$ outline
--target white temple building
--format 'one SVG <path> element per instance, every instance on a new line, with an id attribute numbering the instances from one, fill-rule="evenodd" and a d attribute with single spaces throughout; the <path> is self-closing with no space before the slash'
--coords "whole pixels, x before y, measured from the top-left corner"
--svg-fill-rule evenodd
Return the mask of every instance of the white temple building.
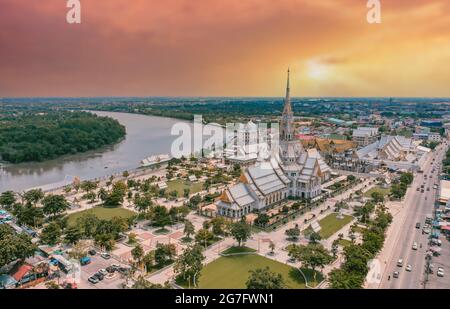
<path id="1" fill-rule="evenodd" d="M 420 169 L 426 160 L 427 154 L 431 152 L 431 149 L 420 146 L 420 143 L 409 138 L 401 136 L 382 136 L 379 141 L 377 141 L 357 151 L 358 159 L 376 167 L 383 165 L 385 165 L 389 168 L 397 170 L 409 170 L 414 171 Z"/>
<path id="2" fill-rule="evenodd" d="M 272 150 L 273 155 L 267 160 L 262 162 L 258 161 L 244 171 L 240 178 L 240 183 L 225 189 L 216 205 L 219 215 L 225 216 L 237 219 L 253 211 L 263 211 L 273 207 L 289 197 L 296 197 L 310 199 L 317 197 L 322 193 L 321 185 L 331 177 L 331 170 L 316 149 L 305 150 L 300 140 L 295 139 L 294 119 L 290 95 L 289 74 L 288 70 L 288 77 L 285 102 L 280 124 L 280 139 L 278 149 Z"/>

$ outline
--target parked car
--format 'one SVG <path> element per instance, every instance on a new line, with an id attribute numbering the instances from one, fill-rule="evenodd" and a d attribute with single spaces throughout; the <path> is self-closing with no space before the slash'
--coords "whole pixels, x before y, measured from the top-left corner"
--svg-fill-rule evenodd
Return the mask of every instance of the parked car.
<path id="1" fill-rule="evenodd" d="M 421 225 L 420 222 L 417 222 L 416 225 L 416 229 L 420 229 Z"/>
<path id="2" fill-rule="evenodd" d="M 108 274 L 107 270 L 105 269 L 101 269 L 97 272 L 105 276 L 107 274 Z"/>
<path id="3" fill-rule="evenodd" d="M 91 259 L 90 258 L 86 256 L 86 257 L 81 258 L 80 260 L 80 264 L 83 266 L 87 265 L 91 263 Z"/>
<path id="4" fill-rule="evenodd" d="M 414 242 L 412 248 L 413 250 L 417 250 L 418 249 L 418 245 L 417 242 Z"/>
<path id="5" fill-rule="evenodd" d="M 111 258 L 111 255 L 107 253 L 103 253 L 102 252 L 101 257 L 107 260 Z"/>
<path id="6" fill-rule="evenodd" d="M 442 245 L 442 241 L 438 239 L 433 238 L 432 240 L 431 238 L 431 243 L 434 245 L 440 246 Z"/>
<path id="7" fill-rule="evenodd" d="M 104 279 L 104 275 L 101 273 L 98 272 L 93 275 L 94 276 L 100 281 L 102 281 Z"/>
<path id="8" fill-rule="evenodd" d="M 403 259 L 399 259 L 397 263 L 398 268 L 399 267 L 403 267 Z"/>
<path id="9" fill-rule="evenodd" d="M 396 271 L 393 273 L 393 277 L 395 278 L 399 278 L 399 273 L 400 272 Z"/>
<path id="10" fill-rule="evenodd" d="M 92 283 L 92 284 L 96 284 L 100 281 L 99 280 L 96 276 L 92 276 L 88 278 L 88 281 Z"/>
<path id="11" fill-rule="evenodd" d="M 110 273 L 110 274 L 115 272 L 116 270 L 116 268 L 112 266 L 108 266 L 106 269 L 107 272 Z"/>
<path id="12" fill-rule="evenodd" d="M 88 251 L 89 255 L 94 256 L 97 254 L 96 250 L 90 250 Z"/>
<path id="13" fill-rule="evenodd" d="M 442 277 L 444 277 L 444 269 L 440 267 L 439 267 L 437 272 L 437 276 Z"/>

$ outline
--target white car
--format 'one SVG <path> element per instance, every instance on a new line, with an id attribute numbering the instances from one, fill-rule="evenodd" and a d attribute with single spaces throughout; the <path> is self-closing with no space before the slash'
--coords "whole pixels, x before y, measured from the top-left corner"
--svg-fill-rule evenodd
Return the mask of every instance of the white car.
<path id="1" fill-rule="evenodd" d="M 418 249 L 418 245 L 417 242 L 414 242 L 412 248 L 413 250 L 417 250 Z"/>
<path id="2" fill-rule="evenodd" d="M 412 267 L 409 263 L 406 267 L 406 271 L 411 272 L 412 271 Z"/>
<path id="3" fill-rule="evenodd" d="M 439 267 L 437 272 L 437 276 L 442 277 L 444 277 L 444 269 L 440 267 Z"/>
<path id="4" fill-rule="evenodd" d="M 108 273 L 106 269 L 102 269 L 98 270 L 98 272 L 106 276 Z"/>
<path id="5" fill-rule="evenodd" d="M 397 263 L 398 268 L 399 267 L 403 267 L 403 259 L 399 259 Z"/>
<path id="6" fill-rule="evenodd" d="M 102 253 L 101 256 L 102 258 L 107 260 L 111 258 L 111 255 L 105 252 L 106 253 Z"/>

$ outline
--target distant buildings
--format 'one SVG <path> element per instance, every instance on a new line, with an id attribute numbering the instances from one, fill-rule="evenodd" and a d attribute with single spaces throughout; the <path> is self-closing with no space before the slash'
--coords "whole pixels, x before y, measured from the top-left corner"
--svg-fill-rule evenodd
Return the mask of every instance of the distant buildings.
<path id="1" fill-rule="evenodd" d="M 331 117 L 333 118 L 327 118 L 326 121 L 333 124 L 340 126 L 351 126 L 356 122 L 352 121 L 346 121 L 339 119 L 335 118 Z"/>
<path id="2" fill-rule="evenodd" d="M 353 131 L 352 140 L 356 143 L 358 147 L 364 147 L 374 142 L 378 139 L 378 128 L 372 127 L 358 127 L 357 129 Z"/>
<path id="3" fill-rule="evenodd" d="M 438 128 L 443 126 L 443 122 L 440 120 L 424 120 L 422 121 L 421 121 L 420 125 L 424 127 L 431 127 Z"/>

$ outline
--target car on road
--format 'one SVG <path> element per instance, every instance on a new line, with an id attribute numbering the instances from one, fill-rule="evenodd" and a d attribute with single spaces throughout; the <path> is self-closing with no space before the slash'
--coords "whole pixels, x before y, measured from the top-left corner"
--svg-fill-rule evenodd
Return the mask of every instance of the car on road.
<path id="1" fill-rule="evenodd" d="M 111 258 L 111 255 L 107 253 L 103 253 L 102 252 L 101 257 L 107 260 Z"/>
<path id="2" fill-rule="evenodd" d="M 420 222 L 417 222 L 416 225 L 416 229 L 420 229 L 421 225 Z"/>
<path id="3" fill-rule="evenodd" d="M 400 272 L 396 271 L 393 273 L 393 277 L 395 278 L 399 278 L 399 273 Z"/>
<path id="4" fill-rule="evenodd" d="M 403 267 L 403 259 L 399 259 L 397 262 L 397 266 L 399 267 Z"/>
<path id="5" fill-rule="evenodd" d="M 417 250 L 418 249 L 418 245 L 417 242 L 414 242 L 412 246 L 413 251 L 414 250 Z"/>
<path id="6" fill-rule="evenodd" d="M 99 283 L 99 279 L 95 276 L 92 276 L 88 278 L 89 279 L 87 280 L 93 284 L 95 284 Z"/>
<path id="7" fill-rule="evenodd" d="M 444 277 L 444 269 L 440 267 L 439 267 L 437 272 L 437 276 L 442 277 Z"/>
<path id="8" fill-rule="evenodd" d="M 409 263 L 406 267 L 406 271 L 411 272 L 412 271 L 412 267 Z"/>

